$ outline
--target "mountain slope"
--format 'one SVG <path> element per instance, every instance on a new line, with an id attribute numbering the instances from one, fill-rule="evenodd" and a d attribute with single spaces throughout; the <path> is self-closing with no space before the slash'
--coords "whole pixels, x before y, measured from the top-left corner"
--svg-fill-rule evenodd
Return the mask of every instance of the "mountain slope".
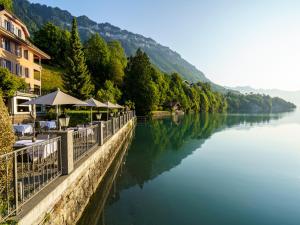
<path id="1" fill-rule="evenodd" d="M 206 78 L 204 74 L 195 67 L 182 58 L 179 54 L 167 47 L 161 45 L 152 39 L 121 29 L 108 23 L 97 23 L 84 16 L 79 16 L 78 19 L 79 30 L 82 40 L 86 40 L 92 33 L 99 33 L 104 39 L 108 40 L 115 39 L 121 42 L 128 56 L 133 55 L 138 48 L 143 49 L 149 56 L 153 64 L 155 65 L 163 71 L 168 73 L 175 72 L 182 74 L 183 78 L 191 82 L 203 81 L 204 82 L 210 82 L 208 78 Z M 57 25 L 65 28 L 69 28 L 73 17 L 68 11 L 62 10 L 56 7 L 54 8 L 39 4 L 35 4 L 31 3 L 26 0 L 13 0 L 14 4 L 14 11 L 17 16 L 26 23 L 30 31 L 33 32 L 45 23 L 50 21 Z M 219 91 L 224 90 L 221 86 L 213 84 L 214 88 Z"/>
<path id="2" fill-rule="evenodd" d="M 270 95 L 272 97 L 279 97 L 291 102 L 292 102 L 297 105 L 300 106 L 300 90 L 298 91 L 288 91 L 276 89 L 256 89 L 249 86 L 237 86 L 239 87 L 234 87 L 230 88 L 230 89 L 238 91 L 244 94 L 249 93 L 254 93 Z"/>

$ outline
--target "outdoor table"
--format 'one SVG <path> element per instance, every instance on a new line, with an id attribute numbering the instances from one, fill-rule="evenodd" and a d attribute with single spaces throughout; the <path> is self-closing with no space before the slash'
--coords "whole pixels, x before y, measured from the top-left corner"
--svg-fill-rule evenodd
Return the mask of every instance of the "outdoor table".
<path id="1" fill-rule="evenodd" d="M 13 128 L 16 133 L 18 133 L 22 134 L 23 137 L 26 134 L 32 134 L 33 132 L 33 126 L 30 124 L 15 124 L 14 123 Z"/>
<path id="2" fill-rule="evenodd" d="M 55 129 L 57 128 L 56 123 L 56 121 L 39 121 L 40 127 L 43 128 L 51 129 Z"/>
<path id="3" fill-rule="evenodd" d="M 38 144 L 47 140 L 37 140 L 34 142 L 31 141 L 33 140 L 19 140 L 21 141 L 17 141 L 14 145 L 15 148 L 27 147 L 31 147 L 27 149 L 25 153 L 28 154 L 28 155 L 30 159 L 31 160 L 35 161 L 39 159 L 44 159 L 46 158 L 58 150 L 58 141 L 46 142 L 43 144 Z"/>

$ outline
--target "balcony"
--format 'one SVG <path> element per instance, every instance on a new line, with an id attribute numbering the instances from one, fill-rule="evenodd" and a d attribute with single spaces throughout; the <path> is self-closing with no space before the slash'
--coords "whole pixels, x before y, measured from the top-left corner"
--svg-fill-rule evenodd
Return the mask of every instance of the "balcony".
<path id="1" fill-rule="evenodd" d="M 36 88 L 32 89 L 33 88 L 30 88 L 26 89 L 19 90 L 16 92 L 16 96 L 24 96 L 24 94 L 29 97 L 33 97 L 40 96 L 40 88 Z"/>

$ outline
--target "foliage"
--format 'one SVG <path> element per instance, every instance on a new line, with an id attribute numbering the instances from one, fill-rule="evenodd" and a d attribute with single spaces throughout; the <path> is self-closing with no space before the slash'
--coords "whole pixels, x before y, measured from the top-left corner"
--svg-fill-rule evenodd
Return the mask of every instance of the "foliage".
<path id="1" fill-rule="evenodd" d="M 229 110 L 230 112 L 255 113 L 264 113 L 277 112 L 288 111 L 293 110 L 296 106 L 293 104 L 282 99 L 277 97 L 273 98 L 267 95 L 255 94 L 245 94 L 247 95 L 233 93 L 229 93 L 226 95 L 226 99 L 228 103 Z"/>
<path id="2" fill-rule="evenodd" d="M 4 96 L 2 97 L 13 97 L 15 93 L 17 90 L 26 89 L 27 86 L 23 78 L 21 78 L 12 74 L 8 69 L 1 67 L 0 68 L 0 94 Z"/>
<path id="3" fill-rule="evenodd" d="M 0 0 L 0 5 L 3 5 L 5 9 L 11 12 L 13 11 L 13 1 L 11 0 Z"/>
<path id="4" fill-rule="evenodd" d="M 158 94 L 158 90 L 152 78 L 151 74 L 153 71 L 152 66 L 148 57 L 148 56 L 139 49 L 138 49 L 135 56 L 129 58 L 128 64 L 125 71 L 126 74 L 125 79 L 125 94 L 126 98 L 134 102 L 135 102 L 135 106 L 139 114 L 144 114 L 148 113 L 153 110 L 155 110 L 155 107 L 158 103 L 159 98 Z"/>
<path id="5" fill-rule="evenodd" d="M 0 96 L 0 155 L 11 152 L 13 150 L 13 146 L 15 139 L 12 129 L 11 119 L 10 118 L 6 107 L 4 103 L 1 94 Z M 1 160 L 0 165 L 0 222 L 2 216 L 7 214 L 7 202 L 9 200 L 4 197 L 5 196 L 3 192 L 5 191 L 6 185 L 7 180 L 10 180 L 12 176 L 12 162 L 8 156 L 8 159 L 4 161 L 5 160 Z"/>
<path id="6" fill-rule="evenodd" d="M 124 70 L 127 64 L 127 58 L 124 50 L 120 42 L 115 40 L 109 42 L 108 45 L 110 52 L 110 61 L 108 65 L 108 77 L 118 85 L 118 87 L 121 87 L 122 85 L 123 80 L 125 73 L 124 75 Z"/>
<path id="7" fill-rule="evenodd" d="M 65 64 L 65 60 L 69 52 L 70 48 L 70 32 L 66 30 L 60 28 L 49 22 L 44 25 L 39 30 L 34 33 L 34 38 L 33 40 L 36 46 L 50 55 L 52 60 L 46 60 L 45 63 L 49 63 L 53 65 L 64 66 Z"/>
<path id="8" fill-rule="evenodd" d="M 12 127 L 11 120 L 8 113 L 7 109 L 4 103 L 1 94 L 0 97 L 0 154 L 2 154 L 7 153 L 12 151 L 12 149 L 14 142 L 14 134 L 12 130 Z"/>
<path id="9" fill-rule="evenodd" d="M 102 88 L 98 91 L 97 96 L 101 101 L 105 102 L 109 101 L 113 103 L 115 103 L 120 99 L 122 94 L 120 90 L 114 85 L 112 81 L 108 80 L 106 82 L 105 80 L 104 88 Z"/>
<path id="10" fill-rule="evenodd" d="M 133 110 L 135 109 L 135 103 L 130 100 L 126 100 L 128 101 L 125 101 L 124 105 L 130 109 Z"/>
<path id="11" fill-rule="evenodd" d="M 87 68 L 84 54 L 82 49 L 82 45 L 79 36 L 77 26 L 77 22 L 74 17 L 72 25 L 72 29 L 70 41 L 70 53 L 66 65 L 66 70 L 63 76 L 63 81 L 65 90 L 70 94 L 76 97 L 85 99 L 89 97 L 92 93 L 94 89 L 94 85 L 91 83 L 91 79 L 90 74 Z"/>
<path id="12" fill-rule="evenodd" d="M 124 74 L 124 68 L 126 67 L 127 61 L 126 56 L 124 50 L 121 45 L 119 41 L 112 41 L 108 43 L 98 34 L 94 34 L 89 38 L 85 44 L 85 53 L 87 60 L 87 64 L 92 76 L 94 82 L 97 90 L 104 84 L 106 80 L 111 80 L 119 87 L 123 86 L 122 85 Z"/>
<path id="13" fill-rule="evenodd" d="M 46 92 L 47 93 L 57 90 L 57 88 L 60 88 L 60 90 L 65 91 L 63 87 L 63 82 L 62 78 L 64 71 L 60 68 L 47 65 L 43 65 L 42 80 L 42 92 Z"/>
<path id="14" fill-rule="evenodd" d="M 87 64 L 92 76 L 94 82 L 97 90 L 98 89 L 99 89 L 101 84 L 103 84 L 108 77 L 107 78 L 106 72 L 110 59 L 110 52 L 107 44 L 103 38 L 98 34 L 93 34 L 88 40 L 85 44 L 84 46 L 84 50 L 87 61 Z"/>

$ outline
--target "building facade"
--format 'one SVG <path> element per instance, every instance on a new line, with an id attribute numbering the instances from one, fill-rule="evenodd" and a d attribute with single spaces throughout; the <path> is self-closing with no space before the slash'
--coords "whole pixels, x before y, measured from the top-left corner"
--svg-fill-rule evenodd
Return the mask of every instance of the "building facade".
<path id="1" fill-rule="evenodd" d="M 41 59 L 51 59 L 48 55 L 35 46 L 29 41 L 30 35 L 26 26 L 23 22 L 2 7 L 0 10 L 0 66 L 7 68 L 11 73 L 24 79 L 28 86 L 26 90 L 18 91 L 13 98 L 8 101 L 8 106 L 9 112 L 15 121 L 14 122 L 22 120 L 30 117 L 31 107 L 21 104 L 37 96 L 41 95 L 41 80 L 42 72 Z"/>

